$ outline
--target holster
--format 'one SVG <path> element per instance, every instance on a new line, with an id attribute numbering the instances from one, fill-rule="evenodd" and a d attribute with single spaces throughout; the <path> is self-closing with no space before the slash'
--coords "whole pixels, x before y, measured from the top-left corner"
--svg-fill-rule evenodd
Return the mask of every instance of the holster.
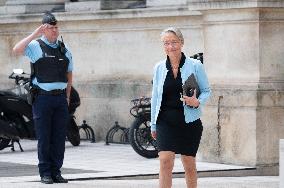
<path id="1" fill-rule="evenodd" d="M 36 96 L 37 98 L 38 93 L 38 89 L 34 87 L 31 87 L 28 94 L 27 98 L 28 104 L 32 105 L 35 100 Z"/>

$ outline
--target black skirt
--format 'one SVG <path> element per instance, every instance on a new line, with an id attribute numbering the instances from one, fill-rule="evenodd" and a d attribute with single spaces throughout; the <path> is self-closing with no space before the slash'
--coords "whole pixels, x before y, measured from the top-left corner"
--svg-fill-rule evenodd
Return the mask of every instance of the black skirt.
<path id="1" fill-rule="evenodd" d="M 202 134 L 203 128 L 202 123 L 200 119 L 198 119 L 193 122 L 185 123 L 183 110 L 177 109 L 171 109 L 173 110 L 160 111 L 159 115 L 156 128 L 157 136 L 157 145 L 158 151 L 171 151 L 177 153 L 175 154 L 180 154 L 195 157 L 198 150 Z"/>

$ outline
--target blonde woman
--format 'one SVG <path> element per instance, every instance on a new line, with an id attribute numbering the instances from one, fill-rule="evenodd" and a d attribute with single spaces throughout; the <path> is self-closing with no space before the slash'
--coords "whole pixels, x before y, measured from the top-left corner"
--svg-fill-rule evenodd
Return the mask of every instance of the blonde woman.
<path id="1" fill-rule="evenodd" d="M 197 188 L 197 175 L 195 158 L 199 145 L 203 129 L 202 123 L 200 119 L 201 113 L 201 109 L 209 97 L 211 92 L 207 77 L 202 63 L 198 60 L 189 58 L 181 51 L 184 44 L 184 39 L 180 30 L 176 28 L 171 27 L 164 30 L 161 34 L 161 38 L 167 58 L 158 63 L 154 69 L 153 86 L 151 104 L 151 133 L 153 138 L 157 140 L 157 145 L 159 153 L 160 166 L 159 179 L 160 188 L 170 188 L 172 185 L 172 172 L 174 164 L 175 154 L 181 154 L 181 158 L 184 168 L 187 187 L 193 188 Z M 191 96 L 182 96 L 183 100 L 181 100 L 182 86 L 192 73 L 195 77 L 200 90 L 200 95 L 196 98 L 196 92 Z"/>

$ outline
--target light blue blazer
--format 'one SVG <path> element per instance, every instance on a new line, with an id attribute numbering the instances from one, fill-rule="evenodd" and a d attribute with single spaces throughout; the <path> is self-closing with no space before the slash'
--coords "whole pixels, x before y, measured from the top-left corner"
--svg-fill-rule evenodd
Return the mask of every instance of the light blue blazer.
<path id="1" fill-rule="evenodd" d="M 201 109 L 202 107 L 208 99 L 211 93 L 211 91 L 206 73 L 203 64 L 198 60 L 190 58 L 186 58 L 184 65 L 180 69 L 181 73 L 182 83 L 184 84 L 188 77 L 193 73 L 196 78 L 198 84 L 200 89 L 200 94 L 198 98 L 200 104 L 198 108 L 191 108 L 184 104 L 184 114 L 186 123 L 192 122 L 200 118 L 201 114 Z M 154 68 L 153 85 L 151 103 L 151 131 L 156 131 L 156 124 L 160 109 L 162 100 L 163 91 L 163 87 L 166 77 L 168 70 L 166 67 L 166 59 L 158 63 Z"/>

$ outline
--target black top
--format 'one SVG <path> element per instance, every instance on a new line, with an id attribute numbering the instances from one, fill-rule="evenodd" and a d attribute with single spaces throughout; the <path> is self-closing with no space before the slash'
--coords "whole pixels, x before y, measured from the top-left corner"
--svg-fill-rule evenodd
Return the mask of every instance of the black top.
<path id="1" fill-rule="evenodd" d="M 180 68 L 184 65 L 186 57 L 183 52 L 182 55 L 179 66 L 178 71 L 177 77 L 175 79 L 173 73 L 169 57 L 167 55 L 166 65 L 166 69 L 167 67 L 168 71 L 164 84 L 163 89 L 163 93 L 161 106 L 161 110 L 164 111 L 174 109 L 178 109 L 183 110 L 183 103 L 180 99 L 181 95 L 179 94 L 182 93 L 182 81 L 181 77 Z"/>

